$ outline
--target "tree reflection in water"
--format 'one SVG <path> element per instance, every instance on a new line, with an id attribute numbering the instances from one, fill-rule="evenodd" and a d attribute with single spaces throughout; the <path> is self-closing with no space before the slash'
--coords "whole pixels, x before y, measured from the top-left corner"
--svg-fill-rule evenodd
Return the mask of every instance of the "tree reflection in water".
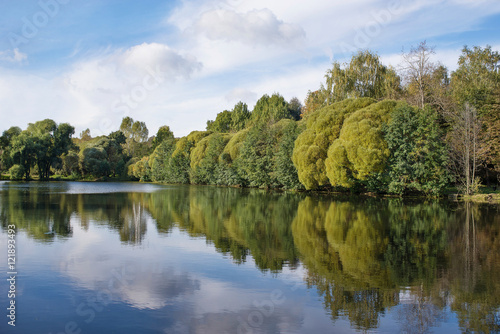
<path id="1" fill-rule="evenodd" d="M 344 317 L 359 331 L 380 327 L 381 317 L 391 310 L 396 315 L 401 331 L 409 333 L 424 333 L 441 324 L 452 311 L 456 314 L 461 330 L 469 332 L 492 332 L 500 330 L 500 215 L 499 208 L 494 206 L 431 201 L 427 202 L 396 199 L 327 197 L 244 189 L 186 186 L 169 187 L 161 191 L 140 193 L 84 194 L 55 193 L 43 188 L 32 187 L 28 190 L 13 185 L 3 186 L 0 196 L 0 218 L 4 230 L 9 221 L 15 221 L 18 228 L 35 240 L 48 243 L 55 238 L 70 238 L 74 228 L 87 229 L 91 223 L 117 231 L 122 242 L 129 244 L 140 244 L 145 236 L 148 218 L 153 220 L 159 233 L 169 234 L 175 227 L 192 236 L 203 237 L 220 252 L 229 256 L 237 263 L 245 262 L 251 256 L 259 269 L 278 275 L 284 267 L 295 268 L 301 264 L 306 270 L 305 281 L 309 287 L 316 289 L 333 321 Z"/>

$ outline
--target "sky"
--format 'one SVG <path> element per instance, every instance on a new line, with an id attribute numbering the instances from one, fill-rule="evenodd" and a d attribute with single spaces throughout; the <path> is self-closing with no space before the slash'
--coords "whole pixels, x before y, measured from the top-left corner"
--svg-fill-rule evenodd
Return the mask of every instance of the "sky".
<path id="1" fill-rule="evenodd" d="M 443 63 L 452 72 L 464 46 L 491 46 L 495 50 L 500 51 L 500 0 L 315 0 L 178 0 L 174 1 L 146 0 L 30 0 L 16 1 L 0 0 L 0 132 L 16 125 L 26 130 L 27 124 L 48 118 L 60 123 L 68 122 L 75 127 L 76 137 L 88 127 L 93 136 L 107 134 L 118 129 L 123 116 L 146 122 L 150 135 L 154 135 L 160 126 L 168 125 L 176 137 L 184 136 L 195 130 L 205 130 L 207 120 L 214 119 L 219 111 L 230 110 L 240 101 L 246 102 L 251 110 L 261 95 L 279 93 L 287 100 L 296 97 L 303 102 L 309 90 L 318 89 L 333 61 L 347 62 L 357 50 L 368 49 L 377 53 L 385 65 L 398 66 L 401 62 L 401 54 L 423 41 L 436 48 L 433 61 Z"/>

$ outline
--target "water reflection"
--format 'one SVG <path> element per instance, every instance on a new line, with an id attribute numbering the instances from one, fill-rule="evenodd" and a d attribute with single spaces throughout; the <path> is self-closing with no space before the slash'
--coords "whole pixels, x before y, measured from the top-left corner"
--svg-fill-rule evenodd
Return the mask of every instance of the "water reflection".
<path id="1" fill-rule="evenodd" d="M 112 195 L 104 193 L 96 194 L 77 194 L 57 192 L 51 192 L 46 185 L 31 187 L 28 191 L 24 183 L 15 183 L 11 186 L 4 185 L 2 195 L 0 199 L 0 217 L 3 228 L 7 226 L 8 222 L 15 222 L 18 229 L 24 230 L 33 238 L 42 242 L 52 242 L 56 237 L 63 238 L 71 237 L 74 225 L 70 221 L 76 222 L 84 229 L 88 229 L 90 222 L 106 226 L 119 231 L 120 239 L 123 243 L 137 244 L 141 242 L 146 232 L 145 218 L 148 213 L 144 211 L 144 206 L 137 199 L 141 194 L 116 193 Z M 60 189 L 59 183 L 56 189 Z"/>
<path id="2" fill-rule="evenodd" d="M 333 324 L 346 319 L 352 328 L 363 331 L 379 328 L 388 314 L 393 316 L 400 331 L 410 333 L 429 333 L 456 316 L 460 330 L 468 332 L 500 332 L 500 211 L 496 206 L 370 198 L 332 198 L 255 190 L 208 187 L 169 187 L 150 192 L 77 193 L 67 190 L 51 191 L 45 187 L 8 186 L 3 184 L 0 194 L 0 218 L 3 229 L 12 221 L 31 238 L 44 243 L 67 240 L 80 230 L 88 234 L 92 226 L 115 230 L 123 247 L 139 245 L 148 239 L 148 221 L 153 220 L 158 234 L 167 237 L 179 229 L 193 238 L 202 238 L 218 252 L 228 256 L 237 264 L 244 264 L 251 258 L 259 270 L 278 276 L 285 269 L 305 268 L 304 283 L 318 293 Z M 143 269 L 144 275 L 135 275 L 113 293 L 113 300 L 126 302 L 141 310 L 158 310 L 190 298 L 202 300 L 207 288 L 217 286 L 202 278 L 175 268 L 167 269 L 161 264 L 159 270 Z M 173 321 L 165 331 L 175 333 L 212 333 L 236 332 L 255 309 L 252 305 L 255 298 L 249 294 L 230 306 L 198 312 L 178 309 Z M 102 291 L 112 278 L 113 257 L 92 256 L 92 245 L 76 255 L 61 266 L 85 289 Z M 286 304 L 279 307 L 258 327 L 262 333 L 300 332 L 305 315 L 302 309 Z M 233 289 L 227 284 L 219 290 L 224 294 Z M 169 254 L 158 254 L 160 260 Z M 141 258 L 134 258 L 135 263 L 141 263 Z M 242 297 L 242 290 L 233 294 Z"/>

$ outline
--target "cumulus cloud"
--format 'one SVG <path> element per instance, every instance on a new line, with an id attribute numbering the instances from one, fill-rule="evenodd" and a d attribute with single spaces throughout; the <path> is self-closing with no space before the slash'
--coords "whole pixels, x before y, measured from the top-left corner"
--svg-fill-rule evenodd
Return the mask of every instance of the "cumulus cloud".
<path id="1" fill-rule="evenodd" d="M 195 71 L 200 69 L 202 65 L 192 55 L 183 55 L 167 46 L 159 43 L 144 43 L 125 50 L 119 50 L 112 53 L 95 57 L 80 63 L 74 66 L 73 70 L 66 75 L 66 83 L 78 90 L 103 90 L 107 91 L 120 90 L 125 86 L 140 84 L 145 75 L 149 75 L 153 72 L 162 77 L 161 80 L 174 81 L 180 78 L 187 79 Z"/>
<path id="2" fill-rule="evenodd" d="M 237 13 L 236 11 L 223 9 L 204 12 L 194 25 L 194 30 L 212 40 L 224 40 L 230 42 L 241 42 L 246 44 L 259 45 L 296 45 L 305 39 L 305 32 L 298 24 L 286 23 L 278 19 L 274 13 L 268 9 L 252 10 L 246 13 Z"/>
<path id="3" fill-rule="evenodd" d="M 165 84 L 176 82 L 180 79 L 188 79 L 195 72 L 201 69 L 202 65 L 194 56 L 182 54 L 166 45 L 157 43 L 143 43 L 124 50 L 119 50 L 90 58 L 77 64 L 60 79 L 62 85 L 75 100 L 88 106 L 88 110 L 93 110 L 93 121 L 99 114 L 99 131 L 105 134 L 117 127 L 122 117 L 131 115 L 133 111 L 144 110 L 148 105 L 148 101 L 154 98 Z"/>
<path id="4" fill-rule="evenodd" d="M 27 59 L 27 55 L 24 53 L 20 52 L 18 48 L 16 48 L 12 50 L 0 51 L 0 61 L 6 61 L 14 63 L 19 63 Z"/>

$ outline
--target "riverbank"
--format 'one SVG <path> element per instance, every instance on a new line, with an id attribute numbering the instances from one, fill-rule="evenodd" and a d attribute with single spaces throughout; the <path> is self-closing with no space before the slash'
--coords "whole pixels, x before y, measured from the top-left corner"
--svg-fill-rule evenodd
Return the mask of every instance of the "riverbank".
<path id="1" fill-rule="evenodd" d="M 470 195 L 464 195 L 456 192 L 456 188 L 452 188 L 441 196 L 443 196 L 456 201 L 462 201 L 478 203 L 500 204 L 500 192 L 489 188 L 482 189 L 481 193 Z M 73 176 L 52 175 L 48 181 L 68 181 L 91 182 L 143 182 L 139 181 L 133 181 L 128 178 L 118 177 L 114 177 L 84 178 L 72 175 Z M 353 194 L 349 192 L 328 191 L 324 189 L 312 191 L 296 190 L 287 190 L 278 188 L 274 189 L 269 188 L 268 190 L 281 192 L 285 191 L 298 192 L 304 192 L 314 194 Z M 374 197 L 401 197 L 393 194 L 378 194 L 370 192 L 368 193 L 359 193 L 359 195 Z M 405 198 L 426 198 L 426 195 L 417 195 L 413 194 L 409 196 L 401 196 Z M 9 175 L 2 174 L 0 177 L 1 180 L 10 180 Z M 165 183 L 159 182 L 145 182 L 149 183 L 165 185 Z M 40 181 L 33 177 L 32 181 Z M 221 187 L 229 187 L 227 186 L 218 186 Z"/>
<path id="2" fill-rule="evenodd" d="M 488 193 L 486 194 L 462 195 L 458 196 L 460 201 L 461 198 L 464 201 L 468 201 L 476 203 L 485 203 L 496 204 L 500 204 L 500 194 L 498 193 Z"/>

